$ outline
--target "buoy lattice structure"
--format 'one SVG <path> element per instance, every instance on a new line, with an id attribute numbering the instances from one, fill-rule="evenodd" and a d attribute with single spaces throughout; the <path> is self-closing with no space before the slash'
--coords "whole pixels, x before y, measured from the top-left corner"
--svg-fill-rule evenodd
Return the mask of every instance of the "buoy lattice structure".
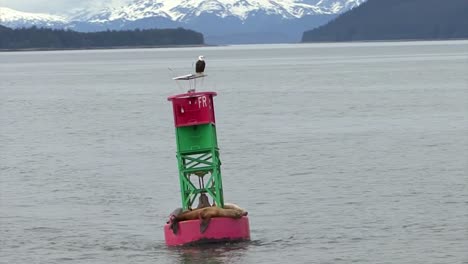
<path id="1" fill-rule="evenodd" d="M 221 163 L 217 138 L 214 105 L 213 98 L 218 94 L 214 92 L 201 92 L 189 91 L 189 92 L 168 97 L 168 100 L 172 102 L 177 148 L 177 159 L 182 207 L 183 211 L 195 209 L 195 203 L 202 194 L 210 197 L 213 205 L 224 209 L 223 186 L 221 172 Z M 211 219 L 206 230 L 200 230 L 201 219 L 196 219 L 178 222 L 178 231 L 171 230 L 171 223 L 165 224 L 164 231 L 166 244 L 170 246 L 177 245 L 193 244 L 199 242 L 234 241 L 249 240 L 250 236 L 248 217 L 244 215 L 238 219 L 223 217 L 216 217 Z"/>
<path id="2" fill-rule="evenodd" d="M 177 157 L 179 172 L 179 178 L 183 210 L 187 210 L 192 209 L 194 203 L 199 194 L 206 193 L 212 198 L 216 205 L 224 207 L 223 193 L 218 144 L 217 143 L 213 98 L 217 94 L 214 92 L 194 92 L 169 97 L 168 100 L 172 101 L 173 107 L 174 118 L 177 148 Z M 194 184 L 192 177 L 196 179 Z"/>

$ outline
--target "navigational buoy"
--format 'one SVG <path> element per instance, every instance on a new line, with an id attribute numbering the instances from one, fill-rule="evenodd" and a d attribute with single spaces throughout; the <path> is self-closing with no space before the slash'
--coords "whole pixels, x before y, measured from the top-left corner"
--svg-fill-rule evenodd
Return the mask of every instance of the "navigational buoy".
<path id="1" fill-rule="evenodd" d="M 235 205 L 224 202 L 221 172 L 221 164 L 217 139 L 214 106 L 213 98 L 218 94 L 214 92 L 197 92 L 192 87 L 188 92 L 167 97 L 172 103 L 177 145 L 177 157 L 181 195 L 182 207 L 175 210 L 170 216 L 164 228 L 165 241 L 167 246 L 173 246 L 212 242 L 241 241 L 250 240 L 249 220 L 245 210 Z M 205 74 L 191 74 L 173 78 L 177 80 L 193 81 L 196 79 L 205 77 Z M 199 205 L 194 206 L 197 200 Z"/>

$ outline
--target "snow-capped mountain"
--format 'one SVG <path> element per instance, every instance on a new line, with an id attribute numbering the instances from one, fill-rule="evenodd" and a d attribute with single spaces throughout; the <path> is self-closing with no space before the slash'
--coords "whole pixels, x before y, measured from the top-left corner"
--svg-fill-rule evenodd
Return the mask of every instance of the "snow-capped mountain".
<path id="1" fill-rule="evenodd" d="M 348 10 L 358 6 L 367 0 L 347 0 L 343 1 L 331 0 L 321 0 L 316 3 L 317 6 L 323 7 L 327 9 L 331 12 L 335 14 L 341 13 Z"/>
<path id="2" fill-rule="evenodd" d="M 162 28 L 182 27 L 199 31 L 204 34 L 206 42 L 211 44 L 246 43 L 298 42 L 305 30 L 312 29 L 329 21 L 338 15 L 365 2 L 367 0 L 124 0 L 124 4 L 103 6 L 103 8 L 86 8 L 74 11 L 62 16 L 39 14 L 24 13 L 5 8 L 0 8 L 0 24 L 12 27 L 32 25 L 54 27 L 65 27 L 80 31 L 97 31 L 109 29 Z"/>
<path id="3" fill-rule="evenodd" d="M 32 26 L 45 27 L 61 27 L 70 22 L 66 17 L 62 16 L 46 14 L 38 13 L 30 13 L 17 11 L 9 8 L 0 7 L 0 24 L 10 27 L 28 27 Z"/>
<path id="4" fill-rule="evenodd" d="M 73 17 L 74 20 L 102 23 L 117 20 L 124 20 L 133 21 L 146 18 L 157 17 L 167 18 L 173 21 L 183 22 L 205 14 L 210 14 L 221 18 L 232 17 L 245 20 L 259 12 L 269 15 L 281 16 L 284 19 L 297 19 L 308 15 L 327 14 L 325 15 L 337 14 L 361 4 L 364 0 L 261 0 L 135 0 L 127 2 L 128 4 L 115 7 L 108 7 L 102 10 L 79 14 Z"/>

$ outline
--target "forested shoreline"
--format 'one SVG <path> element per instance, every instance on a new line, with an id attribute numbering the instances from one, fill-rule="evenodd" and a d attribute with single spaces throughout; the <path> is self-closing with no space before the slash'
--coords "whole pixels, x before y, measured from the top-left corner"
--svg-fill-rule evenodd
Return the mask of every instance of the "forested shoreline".
<path id="1" fill-rule="evenodd" d="M 161 29 L 129 30 L 121 31 L 111 30 L 99 32 L 91 32 L 87 33 L 68 30 L 41 28 L 36 27 L 15 29 L 8 28 L 0 25 L 0 49 L 5 50 L 40 49 L 76 49 L 99 48 L 138 47 L 166 46 L 191 45 L 204 45 L 204 36 L 198 32 L 181 28 L 173 29 Z"/>
<path id="2" fill-rule="evenodd" d="M 341 15 L 334 20 L 325 25 L 309 31 L 304 32 L 302 42 L 370 41 L 411 40 L 432 40 L 455 39 L 464 39 L 468 38 L 468 0 L 452 0 L 448 1 L 432 0 L 370 0 L 357 7 Z"/>

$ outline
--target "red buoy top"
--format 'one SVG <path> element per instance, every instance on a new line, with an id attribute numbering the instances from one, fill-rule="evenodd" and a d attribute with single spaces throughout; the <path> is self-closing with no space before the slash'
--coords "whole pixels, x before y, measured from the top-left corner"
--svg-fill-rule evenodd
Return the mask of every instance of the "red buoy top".
<path id="1" fill-rule="evenodd" d="M 213 97 L 218 94 L 215 92 L 187 92 L 189 93 L 180 94 L 168 97 L 168 101 L 172 101 L 175 126 L 177 127 L 213 123 L 211 124 L 215 124 L 215 117 L 214 110 Z"/>

